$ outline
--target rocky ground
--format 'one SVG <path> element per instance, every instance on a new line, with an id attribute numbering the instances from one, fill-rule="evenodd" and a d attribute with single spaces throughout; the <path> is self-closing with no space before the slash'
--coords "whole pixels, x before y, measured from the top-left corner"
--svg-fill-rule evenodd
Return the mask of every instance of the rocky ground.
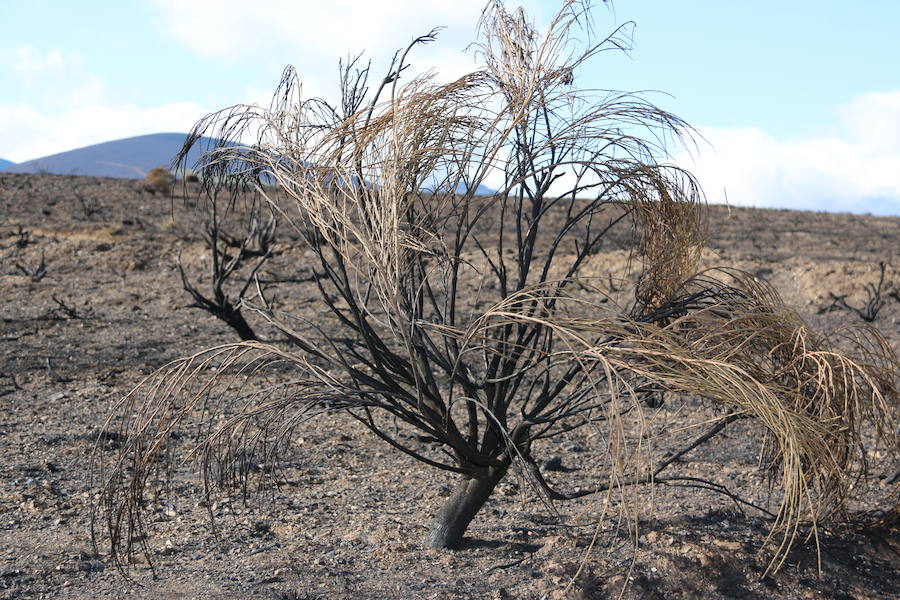
<path id="1" fill-rule="evenodd" d="M 298 431 L 285 458 L 279 487 L 245 497 L 238 491 L 206 499 L 193 464 L 180 462 L 164 490 L 149 506 L 149 553 L 120 573 L 110 559 L 98 521 L 99 547 L 91 544 L 91 513 L 97 485 L 90 468 L 92 456 L 109 456 L 121 442 L 104 426 L 111 407 L 144 377 L 171 360 L 208 346 L 235 341 L 234 334 L 207 314 L 189 308 L 175 265 L 179 253 L 190 274 L 199 275 L 206 259 L 193 206 L 147 190 L 137 181 L 42 175 L 0 175 L 0 528 L 0 598 L 276 598 L 281 599 L 382 598 L 900 598 L 900 537 L 897 529 L 877 523 L 877 509 L 897 502 L 900 486 L 892 466 L 872 455 L 871 496 L 854 506 L 854 520 L 821 526 L 817 542 L 799 538 L 781 570 L 763 577 L 772 554 L 767 516 L 707 490 L 659 486 L 652 490 L 652 506 L 629 521 L 603 518 L 604 498 L 593 498 L 547 507 L 520 477 L 503 483 L 469 530 L 463 549 L 452 551 L 422 550 L 425 527 L 453 481 L 395 452 L 355 424 L 332 414 Z M 860 321 L 862 316 L 846 309 L 828 310 L 840 296 L 849 307 L 864 309 L 885 266 L 881 306 L 872 324 L 900 351 L 900 302 L 888 294 L 900 287 L 900 218 L 710 207 L 711 239 L 704 263 L 733 266 L 767 279 L 816 327 L 831 328 Z M 704 451 L 687 455 L 677 466 L 682 474 L 707 477 L 760 505 L 774 501 L 757 466 L 759 432 L 740 422 Z M 564 467 L 547 475 L 569 486 L 594 476 L 589 469 L 596 455 L 589 434 L 572 434 L 544 449 Z M 268 275 L 294 273 L 300 282 L 289 290 L 289 302 L 313 315 L 318 308 L 302 251 L 290 249 L 276 258 Z M 611 242 L 594 260 L 620 262 L 624 250 Z M 680 410 L 696 415 L 710 409 L 684 400 Z"/>

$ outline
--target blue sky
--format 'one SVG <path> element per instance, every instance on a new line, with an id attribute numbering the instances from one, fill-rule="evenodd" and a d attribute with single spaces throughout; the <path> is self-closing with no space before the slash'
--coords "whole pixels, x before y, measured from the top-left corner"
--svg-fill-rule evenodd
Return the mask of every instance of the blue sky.
<path id="1" fill-rule="evenodd" d="M 612 10 L 599 1 L 593 12 L 597 34 L 634 20 L 634 49 L 627 55 L 605 53 L 580 75 L 581 86 L 630 90 L 659 90 L 650 99 L 696 126 L 704 136 L 693 156 L 679 155 L 674 159 L 696 171 L 711 201 L 747 205 L 900 214 L 900 13 L 900 2 L 889 0 L 791 0 L 615 0 Z M 98 142 L 146 133 L 189 130 L 194 121 L 208 112 L 241 102 L 267 103 L 285 65 L 295 64 L 310 94 L 333 96 L 337 59 L 365 50 L 382 66 L 396 48 L 436 25 L 446 26 L 438 41 L 414 56 L 414 68 L 436 68 L 446 79 L 472 68 L 474 58 L 462 51 L 473 38 L 483 0 L 254 0 L 137 0 L 127 1 L 0 1 L 0 157 L 18 162 Z M 546 22 L 558 3 L 541 0 L 522 1 L 539 25 Z"/>

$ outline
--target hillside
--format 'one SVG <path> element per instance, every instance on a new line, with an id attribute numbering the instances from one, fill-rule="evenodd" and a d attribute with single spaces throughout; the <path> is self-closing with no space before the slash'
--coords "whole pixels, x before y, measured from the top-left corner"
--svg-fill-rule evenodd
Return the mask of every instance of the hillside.
<path id="1" fill-rule="evenodd" d="M 15 163 L 11 161 L 4 159 L 0 158 L 0 171 L 2 171 L 9 167 L 13 166 Z"/>
<path id="2" fill-rule="evenodd" d="M 7 166 L 0 165 L 0 171 L 12 173 L 35 173 L 123 178 L 142 178 L 152 168 L 162 165 L 170 165 L 174 156 L 181 148 L 187 134 L 181 133 L 160 133 L 131 137 L 92 145 Z M 189 157 L 189 161 L 193 162 L 200 155 L 200 149 L 195 149 Z M 201 145 L 212 141 L 205 138 Z"/>
<path id="3" fill-rule="evenodd" d="M 734 423 L 715 443 L 680 457 L 672 467 L 684 481 L 633 490 L 653 500 L 636 524 L 601 516 L 626 496 L 611 495 L 550 504 L 543 502 L 524 475 L 503 482 L 471 528 L 460 551 L 425 550 L 420 546 L 426 524 L 450 491 L 451 476 L 422 466 L 369 434 L 364 426 L 325 411 L 313 424 L 299 424 L 278 465 L 267 461 L 216 465 L 266 476 L 276 472 L 278 485 L 261 491 L 250 485 L 208 498 L 190 460 L 173 462 L 172 473 L 144 496 L 148 512 L 140 540 L 148 547 L 154 570 L 138 553 L 125 582 L 110 560 L 101 517 L 99 550 L 90 544 L 90 513 L 97 489 L 91 456 L 112 459 L 123 441 L 115 423 L 104 423 L 113 405 L 154 369 L 199 349 L 238 341 L 234 334 L 208 314 L 187 307 L 191 298 L 182 290 L 176 260 L 198 281 L 209 272 L 209 252 L 203 238 L 201 206 L 180 194 L 199 189 L 177 186 L 175 199 L 150 191 L 139 180 L 1 173 L 0 178 L 0 448 L 0 598 L 222 598 L 335 600 L 432 598 L 581 599 L 896 599 L 900 583 L 900 526 L 875 510 L 900 495 L 900 479 L 885 454 L 873 453 L 866 478 L 871 495 L 851 505 L 852 520 L 823 521 L 814 540 L 801 531 L 782 571 L 762 577 L 773 548 L 765 539 L 779 498 L 760 466 L 767 437 L 747 420 Z M 847 310 L 831 310 L 833 293 L 854 307 L 864 307 L 879 279 L 879 265 L 900 251 L 900 218 L 710 206 L 710 247 L 703 254 L 704 266 L 731 266 L 765 279 L 814 327 L 829 330 L 862 322 Z M 270 263 L 261 270 L 259 280 L 280 308 L 297 312 L 299 326 L 331 327 L 319 299 L 313 256 L 285 232 Z M 609 444 L 593 430 L 581 429 L 539 448 L 562 463 L 546 475 L 565 490 L 590 481 Z M 694 437 L 694 421 L 721 418 L 703 399 L 668 394 L 657 412 L 647 412 L 655 431 Z M 881 309 L 873 323 L 895 350 L 900 350 L 900 296 L 900 263 L 886 266 Z M 631 234 L 626 227 L 589 258 L 589 268 L 626 273 Z M 266 340 L 288 349 L 287 341 L 254 313 L 247 318 Z M 292 375 L 273 371 L 267 387 Z M 689 485 L 700 477 L 720 487 Z M 470 280 L 465 290 L 474 298 L 480 292 Z M 611 276 L 599 285 L 620 286 Z M 254 389 L 240 378 L 241 393 Z M 171 461 L 168 445 L 159 460 Z"/>

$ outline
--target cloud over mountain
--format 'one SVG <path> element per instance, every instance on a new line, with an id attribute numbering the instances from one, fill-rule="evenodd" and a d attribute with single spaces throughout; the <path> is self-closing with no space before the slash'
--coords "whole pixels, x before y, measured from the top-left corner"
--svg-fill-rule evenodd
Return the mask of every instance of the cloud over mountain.
<path id="1" fill-rule="evenodd" d="M 726 202 L 735 205 L 900 215 L 900 90 L 859 95 L 835 110 L 835 126 L 832 132 L 789 139 L 778 139 L 758 128 L 699 128 L 708 144 L 701 142 L 696 157 L 680 156 L 677 161 L 695 172 L 712 202 Z"/>

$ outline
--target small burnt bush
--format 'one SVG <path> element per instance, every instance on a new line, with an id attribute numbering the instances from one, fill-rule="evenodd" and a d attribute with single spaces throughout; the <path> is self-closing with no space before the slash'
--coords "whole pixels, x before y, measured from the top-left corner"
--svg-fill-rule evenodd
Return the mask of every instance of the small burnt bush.
<path id="1" fill-rule="evenodd" d="M 479 69 L 447 84 L 429 75 L 407 78 L 407 58 L 415 46 L 435 40 L 433 31 L 397 54 L 387 74 L 369 86 L 368 68 L 355 61 L 342 67 L 338 102 L 302 96 L 294 69 L 287 69 L 270 108 L 239 105 L 198 122 L 182 155 L 205 135 L 224 142 L 206 152 L 198 171 L 207 186 L 248 186 L 267 199 L 273 210 L 302 236 L 312 256 L 322 310 L 314 323 L 276 309 L 259 293 L 254 309 L 290 340 L 289 345 L 248 342 L 204 351 L 164 368 L 129 394 L 114 417 L 128 440 L 107 470 L 101 499 L 116 560 L 130 553 L 143 532 L 145 495 L 171 434 L 187 423 L 202 433 L 195 447 L 211 483 L 235 483 L 212 465 L 232 465 L 253 454 L 273 465 L 293 432 L 322 411 L 339 411 L 397 450 L 456 479 L 456 487 L 436 512 L 423 544 L 441 548 L 455 547 L 499 482 L 516 466 L 548 502 L 607 492 L 626 515 L 642 497 L 624 491 L 662 481 L 679 457 L 711 440 L 737 419 L 751 419 L 762 432 L 764 462 L 779 493 L 772 526 L 776 542 L 772 568 L 780 565 L 802 522 L 815 523 L 837 512 L 855 492 L 866 457 L 861 428 L 869 420 L 893 454 L 896 450 L 897 359 L 873 330 L 857 329 L 844 335 L 850 354 L 837 352 L 832 339 L 811 331 L 768 285 L 742 273 L 720 270 L 696 273 L 704 238 L 702 194 L 692 175 L 665 162 L 667 148 L 692 135 L 682 120 L 633 94 L 579 89 L 578 68 L 607 50 L 626 47 L 621 31 L 583 47 L 589 16 L 581 2 L 566 2 L 544 36 L 535 31 L 526 15 L 495 1 L 482 13 Z M 665 392 L 702 398 L 724 415 L 697 438 L 666 449 L 644 441 L 644 416 Z M 587 426 L 603 444 L 594 468 L 601 482 L 560 490 L 540 470 L 542 441 Z M 594 284 L 606 282 L 605 264 L 591 260 L 606 235 L 620 227 L 632 228 L 636 284 L 628 300 L 609 298 Z M 266 388 L 246 388 L 247 376 L 274 377 L 288 369 L 297 377 L 269 379 Z M 489 179 L 497 190 L 485 196 L 474 193 Z"/>

